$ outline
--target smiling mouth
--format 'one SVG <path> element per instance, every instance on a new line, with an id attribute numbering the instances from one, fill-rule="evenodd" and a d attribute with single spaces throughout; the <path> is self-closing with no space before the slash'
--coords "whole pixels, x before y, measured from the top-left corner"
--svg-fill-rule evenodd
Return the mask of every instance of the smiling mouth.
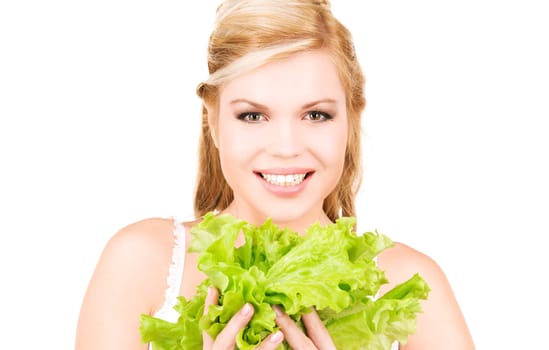
<path id="1" fill-rule="evenodd" d="M 305 172 L 307 173 L 287 174 L 271 174 L 259 173 L 260 176 L 267 182 L 274 185 L 279 186 L 285 187 L 296 186 L 303 182 L 312 172 Z"/>

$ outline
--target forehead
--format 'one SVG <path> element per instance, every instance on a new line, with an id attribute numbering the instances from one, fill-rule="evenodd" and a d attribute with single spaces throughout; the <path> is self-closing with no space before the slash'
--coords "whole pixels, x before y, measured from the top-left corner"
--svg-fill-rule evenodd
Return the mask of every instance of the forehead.
<path id="1" fill-rule="evenodd" d="M 221 104 L 240 98 L 247 98 L 261 103 L 282 104 L 288 105 L 293 103 L 309 102 L 319 99 L 330 98 L 343 103 L 345 98 L 345 92 L 336 67 L 329 54 L 321 50 L 316 50 L 298 53 L 283 59 L 268 63 L 256 69 L 241 75 L 225 84 L 220 90 L 220 100 Z"/>

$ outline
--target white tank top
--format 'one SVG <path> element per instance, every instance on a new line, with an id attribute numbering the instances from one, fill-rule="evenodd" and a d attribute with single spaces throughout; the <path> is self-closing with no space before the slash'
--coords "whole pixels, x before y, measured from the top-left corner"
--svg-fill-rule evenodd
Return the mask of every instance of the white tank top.
<path id="1" fill-rule="evenodd" d="M 174 323 L 178 320 L 179 314 L 174 308 L 177 302 L 177 298 L 182 285 L 186 248 L 186 230 L 179 220 L 174 217 L 173 219 L 174 225 L 173 233 L 174 237 L 174 245 L 172 255 L 171 263 L 168 270 L 167 283 L 168 286 L 165 292 L 165 299 L 161 308 L 154 313 L 154 317 L 162 319 L 166 321 Z M 392 345 L 391 350 L 398 350 L 399 346 L 398 342 L 394 342 Z M 152 345 L 148 348 L 152 350 Z"/>
<path id="2" fill-rule="evenodd" d="M 154 313 L 154 317 L 160 318 L 169 322 L 175 323 L 179 316 L 178 312 L 173 309 L 177 302 L 182 283 L 185 260 L 186 246 L 186 230 L 179 220 L 173 218 L 174 228 L 173 227 L 174 242 L 171 263 L 168 270 L 167 283 L 167 288 L 165 291 L 165 297 L 163 305 Z"/>

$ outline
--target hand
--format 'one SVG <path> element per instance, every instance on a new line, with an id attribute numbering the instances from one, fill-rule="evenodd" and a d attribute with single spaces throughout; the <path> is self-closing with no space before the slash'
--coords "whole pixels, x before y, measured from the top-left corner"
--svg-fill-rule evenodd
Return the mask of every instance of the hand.
<path id="1" fill-rule="evenodd" d="M 253 316 L 254 310 L 253 306 L 249 304 L 245 304 L 231 319 L 224 328 L 217 336 L 215 341 L 205 332 L 203 332 L 203 350 L 235 350 L 235 339 L 240 330 L 241 330 L 246 326 Z M 278 331 L 268 336 L 259 346 L 254 349 L 258 350 L 274 350 L 282 343 L 284 336 L 282 332 Z M 219 294 L 216 288 L 210 287 L 208 289 L 208 294 L 205 301 L 205 312 L 206 314 L 210 305 L 216 305 L 219 298 Z"/>
<path id="2" fill-rule="evenodd" d="M 302 318 L 307 334 L 304 334 L 297 326 L 294 321 L 277 306 L 272 306 L 276 314 L 276 322 L 282 331 L 289 345 L 295 350 L 337 350 L 327 330 L 314 309 L 312 312 L 302 315 Z"/>

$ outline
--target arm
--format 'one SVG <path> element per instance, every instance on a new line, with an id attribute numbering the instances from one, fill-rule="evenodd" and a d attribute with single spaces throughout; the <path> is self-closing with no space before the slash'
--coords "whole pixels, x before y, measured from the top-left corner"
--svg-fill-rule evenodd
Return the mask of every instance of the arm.
<path id="1" fill-rule="evenodd" d="M 97 349 L 147 349 L 149 345 L 141 343 L 139 331 L 140 314 L 151 314 L 163 303 L 164 291 L 167 286 L 166 278 L 173 248 L 172 221 L 162 219 L 149 219 L 127 226 L 112 237 L 104 249 L 87 289 L 80 312 L 76 337 L 76 350 Z"/>
<path id="2" fill-rule="evenodd" d="M 428 300 L 422 302 L 423 312 L 418 317 L 416 332 L 409 339 L 405 346 L 400 347 L 404 350 L 427 350 L 431 349 L 460 350 L 473 350 L 474 346 L 472 338 L 467 326 L 465 320 L 449 282 L 439 265 L 429 257 L 409 247 L 397 243 L 394 248 L 386 250 L 379 256 L 379 265 L 391 283 L 382 287 L 382 293 L 390 289 L 396 284 L 403 282 L 417 272 L 424 278 L 431 288 Z"/>

